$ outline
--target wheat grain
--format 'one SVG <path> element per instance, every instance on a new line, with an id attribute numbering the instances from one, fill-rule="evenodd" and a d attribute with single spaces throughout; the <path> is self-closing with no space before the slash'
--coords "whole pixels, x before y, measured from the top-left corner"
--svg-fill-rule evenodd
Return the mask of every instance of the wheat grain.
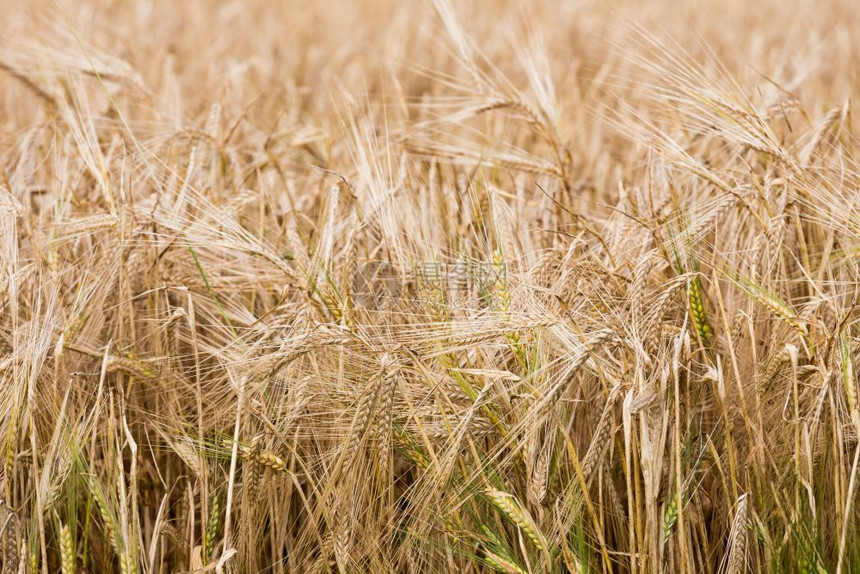
<path id="1" fill-rule="evenodd" d="M 376 429 L 379 458 L 379 465 L 383 472 L 387 472 L 389 458 L 390 454 L 391 432 L 393 417 L 393 412 L 394 398 L 399 374 L 399 370 L 386 365 L 386 372 L 382 379 L 380 393 L 381 393 L 382 401 L 380 405 L 381 417 Z"/>
<path id="2" fill-rule="evenodd" d="M 601 458 L 606 451 L 609 445 L 613 423 L 612 413 L 617 393 L 611 393 L 608 398 L 602 412 L 597 426 L 586 454 L 582 459 L 581 466 L 586 483 L 590 483 L 598 466 L 601 462 Z"/>
<path id="3" fill-rule="evenodd" d="M 735 511 L 735 515 L 729 536 L 729 541 L 730 549 L 728 555 L 728 563 L 727 574 L 742 574 L 746 572 L 747 558 L 746 550 L 747 546 L 747 495 L 745 494 L 738 499 Z"/>
<path id="4" fill-rule="evenodd" d="M 248 449 L 247 455 L 244 456 L 245 474 L 248 501 L 256 501 L 260 483 L 260 470 L 262 458 L 260 444 L 262 439 L 262 435 L 255 435 L 252 439 Z"/>
<path id="5" fill-rule="evenodd" d="M 62 525 L 60 531 L 60 541 L 61 569 L 63 574 L 74 574 L 75 568 L 75 549 L 70 529 L 68 525 Z"/>

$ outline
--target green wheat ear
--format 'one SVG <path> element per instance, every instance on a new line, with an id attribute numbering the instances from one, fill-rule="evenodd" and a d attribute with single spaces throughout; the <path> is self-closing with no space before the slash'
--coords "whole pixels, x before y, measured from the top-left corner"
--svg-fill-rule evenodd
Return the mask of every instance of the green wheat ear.
<path id="1" fill-rule="evenodd" d="M 853 362 L 853 355 L 851 347 L 850 325 L 847 332 L 840 335 L 839 339 L 840 363 L 846 399 L 852 421 L 855 427 L 860 431 L 860 408 L 858 404 L 856 391 L 855 372 Z"/>
<path id="2" fill-rule="evenodd" d="M 670 239 L 668 245 L 676 270 L 680 275 L 692 271 L 694 274 L 688 282 L 687 292 L 688 304 L 690 315 L 702 346 L 707 349 L 711 347 L 712 330 L 707 317 L 698 261 L 695 256 L 680 248 L 679 242 L 670 226 L 666 226 Z"/>
<path id="3" fill-rule="evenodd" d="M 488 566 L 498 572 L 503 572 L 507 574 L 527 574 L 528 571 L 521 566 L 512 558 L 508 556 L 503 556 L 489 549 L 485 550 L 485 561 Z"/>
<path id="4" fill-rule="evenodd" d="M 783 301 L 780 297 L 739 272 L 731 273 L 724 271 L 724 275 L 746 294 L 765 308 L 774 316 L 788 325 L 803 338 L 812 354 L 816 354 L 816 348 L 805 325 L 787 303 Z"/>
<path id="5" fill-rule="evenodd" d="M 522 507 L 514 496 L 508 493 L 497 490 L 488 490 L 485 494 L 500 511 L 505 516 L 522 530 L 538 549 L 543 551 L 547 549 L 547 544 L 545 538 L 538 530 L 533 519 Z"/>
<path id="6" fill-rule="evenodd" d="M 60 528 L 60 542 L 61 568 L 62 574 L 74 574 L 75 570 L 75 544 L 68 524 L 63 524 Z"/>
<path id="7" fill-rule="evenodd" d="M 210 513 L 208 523 L 204 532 L 204 560 L 209 560 L 213 555 L 215 543 L 220 527 L 220 520 L 221 516 L 220 507 L 220 498 L 217 494 L 213 494 L 210 509 Z"/>
<path id="8" fill-rule="evenodd" d="M 691 279 L 688 285 L 688 300 L 692 319 L 697 332 L 702 344 L 705 348 L 709 348 L 711 344 L 711 336 L 712 334 L 704 304 L 703 289 L 698 275 Z"/>
<path id="9" fill-rule="evenodd" d="M 673 530 L 678 517 L 678 495 L 676 494 L 672 496 L 672 497 L 664 512 L 662 528 L 663 530 L 664 540 L 668 539 Z"/>
<path id="10" fill-rule="evenodd" d="M 803 556 L 800 560 L 798 569 L 801 574 L 824 574 L 828 571 L 821 566 L 816 556 L 812 555 L 813 556 Z"/>

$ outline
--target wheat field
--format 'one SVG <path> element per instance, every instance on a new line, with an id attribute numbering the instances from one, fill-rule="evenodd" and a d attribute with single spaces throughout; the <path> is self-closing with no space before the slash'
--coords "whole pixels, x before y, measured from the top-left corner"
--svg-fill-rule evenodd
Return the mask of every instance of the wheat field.
<path id="1" fill-rule="evenodd" d="M 377 0 L 321 1 L 3 0 L 0 34 L 0 558 L 3 573 L 566 573 L 860 572 L 860 409 L 857 364 L 860 353 L 860 165 L 856 164 L 852 106 L 860 87 L 860 18 L 850 2 L 611 0 L 531 1 Z"/>

